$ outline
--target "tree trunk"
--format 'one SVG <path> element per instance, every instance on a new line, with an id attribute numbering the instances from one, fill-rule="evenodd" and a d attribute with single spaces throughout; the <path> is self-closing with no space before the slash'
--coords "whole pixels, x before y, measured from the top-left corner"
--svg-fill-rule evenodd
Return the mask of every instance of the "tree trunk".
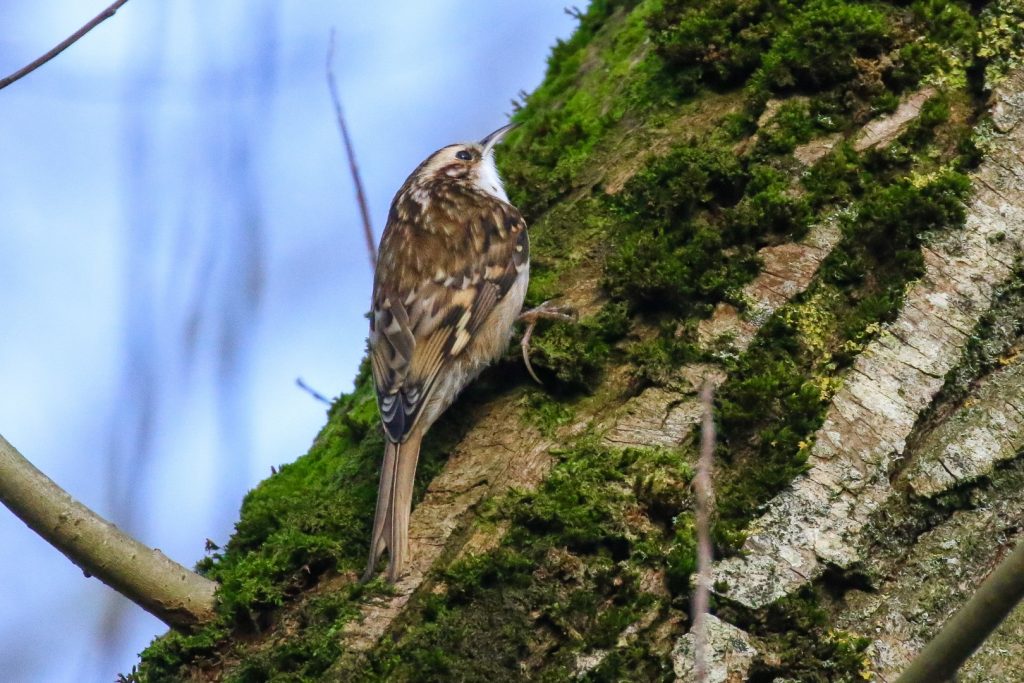
<path id="1" fill-rule="evenodd" d="M 512 198 L 530 222 L 533 262 L 529 305 L 548 299 L 579 310 L 580 323 L 542 323 L 534 336 L 533 362 L 545 386 L 532 385 L 513 352 L 479 380 L 433 429 L 424 444 L 412 521 L 410 571 L 395 587 L 355 582 L 367 548 L 382 441 L 366 364 L 353 393 L 338 399 L 310 453 L 280 470 L 246 497 L 235 537 L 204 568 L 220 585 L 220 618 L 203 633 L 160 637 L 142 656 L 139 680 L 545 680 L 692 680 L 694 665 L 689 605 L 697 546 L 691 480 L 699 447 L 700 385 L 715 385 L 716 455 L 712 616 L 705 622 L 708 680 L 893 680 L 1020 539 L 1024 516 L 1024 364 L 1021 360 L 1024 283 L 1017 263 L 1024 252 L 1024 6 L 1018 1 L 979 3 L 603 1 L 592 2 L 573 38 L 554 47 L 546 80 L 513 117 L 520 123 L 498 155 Z M 963 681 L 1014 681 L 1024 658 L 1024 615 L 1018 609 L 962 669 Z"/>

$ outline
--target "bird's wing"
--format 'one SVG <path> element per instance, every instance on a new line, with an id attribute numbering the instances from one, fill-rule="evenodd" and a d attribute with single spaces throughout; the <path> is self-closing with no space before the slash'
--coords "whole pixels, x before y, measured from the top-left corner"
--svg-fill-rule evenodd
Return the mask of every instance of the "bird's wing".
<path id="1" fill-rule="evenodd" d="M 466 349 L 497 303 L 507 294 L 528 259 L 528 241 L 525 223 L 516 208 L 502 202 L 490 201 L 458 214 L 459 225 L 444 225 L 451 212 L 431 212 L 432 222 L 419 214 L 414 221 L 401 221 L 401 215 L 393 211 L 382 242 L 375 285 L 370 340 L 372 366 L 382 421 L 390 441 L 401 442 L 413 428 L 449 363 Z"/>

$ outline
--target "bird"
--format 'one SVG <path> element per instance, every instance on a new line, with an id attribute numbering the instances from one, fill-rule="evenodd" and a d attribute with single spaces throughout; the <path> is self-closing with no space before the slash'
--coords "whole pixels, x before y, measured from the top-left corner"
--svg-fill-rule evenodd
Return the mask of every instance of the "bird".
<path id="1" fill-rule="evenodd" d="M 385 444 L 367 566 L 362 581 L 373 579 L 379 558 L 388 550 L 387 580 L 393 584 L 402 577 L 409 554 L 408 531 L 415 473 L 423 436 L 463 390 L 482 370 L 505 353 L 526 295 L 530 269 L 528 228 L 520 212 L 510 202 L 495 164 L 495 148 L 512 128 L 512 124 L 499 128 L 478 142 L 450 144 L 429 155 L 409 176 L 394 197 L 378 251 L 370 318 L 369 353 Z"/>

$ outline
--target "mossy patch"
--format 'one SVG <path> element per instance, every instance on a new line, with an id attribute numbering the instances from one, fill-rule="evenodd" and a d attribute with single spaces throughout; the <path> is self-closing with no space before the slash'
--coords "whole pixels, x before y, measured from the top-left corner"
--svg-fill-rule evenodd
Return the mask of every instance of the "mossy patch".
<path id="1" fill-rule="evenodd" d="M 834 206 L 844 206 L 838 218 L 844 238 L 822 264 L 818 278 L 802 296 L 778 310 L 764 325 L 748 352 L 730 364 L 730 378 L 719 390 L 716 415 L 720 430 L 719 518 L 715 531 L 720 553 L 734 552 L 743 541 L 745 526 L 757 511 L 804 469 L 815 431 L 820 427 L 843 370 L 898 312 L 906 287 L 924 271 L 920 245 L 932 233 L 962 226 L 968 183 L 956 145 L 949 142 L 969 126 L 964 116 L 950 121 L 948 97 L 938 96 L 925 105 L 923 118 L 906 130 L 891 150 L 860 155 L 846 145 L 839 146 L 802 177 L 808 204 L 820 212 Z M 934 169 L 923 174 L 915 171 L 919 168 Z M 923 156 L 928 163 L 914 163 Z"/>
<path id="2" fill-rule="evenodd" d="M 648 3 L 625 0 L 600 0 L 590 4 L 586 12 L 579 14 L 580 24 L 571 39 L 556 44 L 548 63 L 548 74 L 543 84 L 529 96 L 512 119 L 521 125 L 505 141 L 506 153 L 500 161 L 501 170 L 510 187 L 510 196 L 529 221 L 574 187 L 574 180 L 601 138 L 632 109 L 647 110 L 657 105 L 662 98 L 655 83 L 660 74 L 656 63 L 646 58 L 644 17 Z"/>
<path id="3" fill-rule="evenodd" d="M 605 265 L 605 287 L 613 298 L 628 301 L 635 310 L 664 311 L 690 316 L 708 315 L 714 302 L 720 301 L 752 278 L 759 270 L 754 250 L 774 239 L 799 237 L 806 231 L 809 212 L 803 199 L 787 192 L 790 182 L 783 173 L 766 164 L 750 163 L 738 158 L 723 143 L 689 141 L 675 147 L 667 155 L 653 159 L 610 202 L 617 228 L 609 238 L 613 246 Z"/>
<path id="4" fill-rule="evenodd" d="M 824 605 L 827 599 L 817 590 L 807 587 L 795 594 L 781 599 L 769 607 L 754 613 L 736 609 L 727 605 L 719 605 L 719 615 L 759 638 L 775 655 L 771 661 L 765 660 L 758 661 L 750 673 L 751 680 L 773 680 L 778 677 L 814 683 L 856 683 L 870 678 L 870 661 L 866 653 L 872 639 L 856 633 L 830 628 L 830 616 Z"/>
<path id="5" fill-rule="evenodd" d="M 484 681 L 498 679 L 563 680 L 573 672 L 577 653 L 615 647 L 624 629 L 650 610 L 659 610 L 665 596 L 646 587 L 642 576 L 663 570 L 673 520 L 688 507 L 687 484 L 691 475 L 682 453 L 668 450 L 605 448 L 588 436 L 574 447 L 557 453 L 558 463 L 536 492 L 510 494 L 490 507 L 488 522 L 505 521 L 510 530 L 497 549 L 461 559 L 437 573 L 439 584 L 395 640 L 385 642 L 364 661 L 348 663 L 337 673 L 347 680 Z M 643 671 L 645 666 L 663 668 L 669 642 L 657 653 L 650 650 L 643 665 L 637 659 L 642 648 L 632 648 L 598 668 L 590 680 L 615 680 L 613 672 Z M 634 669 L 619 669 L 627 663 Z"/>
<path id="6" fill-rule="evenodd" d="M 650 385 L 668 386 L 673 384 L 676 380 L 678 369 L 686 363 L 704 359 L 705 355 L 696 342 L 696 326 L 692 320 L 682 324 L 671 316 L 664 316 L 656 324 L 656 333 L 642 340 L 637 341 L 627 346 L 627 355 L 638 383 L 638 389 Z"/>
<path id="7" fill-rule="evenodd" d="M 557 381 L 557 388 L 568 391 L 592 390 L 601 379 L 601 371 L 614 352 L 616 343 L 626 335 L 630 325 L 626 307 L 622 304 L 608 303 L 596 314 L 578 321 L 543 322 L 539 324 L 535 343 L 531 345 L 531 363 L 541 376 L 553 374 Z"/>
<path id="8" fill-rule="evenodd" d="M 601 264 L 603 289 L 613 300 L 627 303 L 630 311 L 664 312 L 690 319 L 707 316 L 716 302 L 731 299 L 759 270 L 755 254 L 758 247 L 804 235 L 813 211 L 863 189 L 863 180 L 847 174 L 862 163 L 834 154 L 828 166 L 807 180 L 808 196 L 793 191 L 793 167 L 783 159 L 797 146 L 821 135 L 847 131 L 877 107 L 880 94 L 892 96 L 917 83 L 927 71 L 904 71 L 896 83 L 894 73 L 905 64 L 894 57 L 903 45 L 920 40 L 932 8 L 823 0 L 798 6 L 776 2 L 737 3 L 727 0 L 697 5 L 686 2 L 594 3 L 581 17 L 580 31 L 553 52 L 550 77 L 515 116 L 522 126 L 511 138 L 501 164 L 511 186 L 525 195 L 515 198 L 533 221 L 535 274 L 529 297 L 532 304 L 558 296 L 581 263 Z M 723 86 L 747 80 L 749 111 L 729 113 L 701 139 L 682 140 L 649 160 L 611 197 L 579 182 L 594 175 L 580 170 L 615 160 L 596 152 L 621 121 L 629 120 L 630 136 L 643 139 L 645 126 L 659 126 L 672 105 L 698 94 L 702 85 Z M 738 156 L 735 143 L 754 131 L 753 116 L 768 96 L 795 91 L 811 95 L 784 101 L 759 133 L 756 147 Z M 557 325 L 535 336 L 541 359 L 594 358 L 590 352 L 569 356 L 562 351 L 579 345 Z M 941 120 L 941 106 L 929 106 L 922 120 L 905 138 L 903 164 L 909 166 Z M 558 378 L 569 391 L 592 387 L 598 368 L 585 361 L 580 368 L 568 365 Z M 952 19 L 941 35 L 964 50 L 963 26 Z M 645 49 L 645 36 L 654 41 L 655 52 Z M 542 176 L 551 187 L 536 184 Z"/>
<path id="9" fill-rule="evenodd" d="M 979 16 L 979 39 L 976 53 L 984 69 L 984 82 L 994 83 L 1009 71 L 1024 64 L 1024 34 L 1019 30 L 1024 23 L 1024 4 L 1018 0 L 999 0 L 986 4 Z"/>

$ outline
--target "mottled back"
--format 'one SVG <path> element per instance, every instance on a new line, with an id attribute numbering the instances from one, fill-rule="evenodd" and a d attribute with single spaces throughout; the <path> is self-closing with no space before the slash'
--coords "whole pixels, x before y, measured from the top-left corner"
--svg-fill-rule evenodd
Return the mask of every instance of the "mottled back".
<path id="1" fill-rule="evenodd" d="M 396 195 L 382 239 L 375 279 L 370 334 L 371 359 L 381 416 L 389 441 L 402 442 L 418 420 L 446 366 L 467 349 L 476 333 L 528 264 L 529 249 L 526 225 L 518 211 L 502 198 L 472 182 L 467 182 L 464 165 L 457 164 L 429 166 L 436 156 L 447 155 L 451 148 L 444 148 L 421 165 Z"/>

